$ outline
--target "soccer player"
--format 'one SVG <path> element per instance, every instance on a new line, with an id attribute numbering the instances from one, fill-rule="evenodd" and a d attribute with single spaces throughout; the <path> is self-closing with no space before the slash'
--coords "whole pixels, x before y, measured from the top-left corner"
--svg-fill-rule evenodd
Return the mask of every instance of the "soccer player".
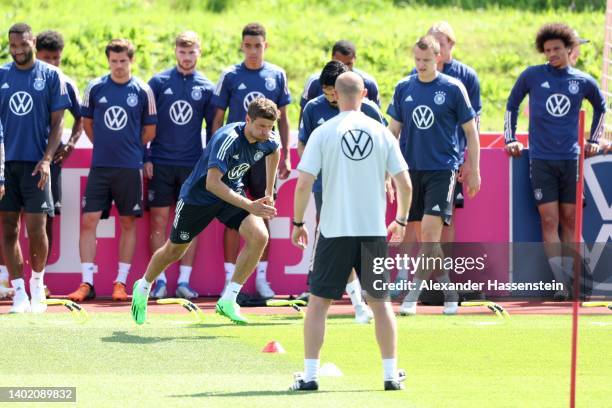
<path id="1" fill-rule="evenodd" d="M 53 215 L 53 202 L 49 183 L 50 165 L 61 137 L 64 109 L 71 107 L 65 83 L 57 68 L 36 59 L 34 54 L 35 40 L 30 26 L 20 22 L 9 28 L 9 49 L 13 62 L 0 67 L 0 119 L 4 126 L 4 136 L 6 164 L 5 194 L 0 203 L 0 216 L 3 233 L 2 245 L 12 285 L 15 290 L 11 312 L 20 313 L 30 311 L 43 313 L 46 309 L 43 281 L 48 250 L 48 242 L 45 232 L 46 214 Z M 29 251 L 32 276 L 29 283 L 32 303 L 26 294 L 23 276 L 23 259 L 19 242 L 20 216 L 22 208 L 29 240 Z"/>
<path id="2" fill-rule="evenodd" d="M 295 192 L 292 242 L 303 250 L 308 244 L 308 234 L 303 217 L 315 179 L 319 173 L 323 173 L 323 196 L 320 225 L 320 234 L 309 284 L 311 293 L 304 323 L 304 372 L 297 375 L 290 391 L 313 391 L 318 389 L 318 374 L 320 362 L 320 352 L 324 339 L 326 316 L 332 300 L 341 298 L 351 269 L 355 268 L 368 294 L 368 301 L 374 313 L 376 337 L 382 357 L 384 390 L 398 390 L 403 388 L 406 372 L 397 369 L 397 334 L 395 317 L 386 291 L 375 291 L 374 280 L 388 281 L 388 273 L 375 277 L 372 268 L 372 257 L 387 257 L 387 234 L 391 233 L 396 240 L 402 240 L 411 198 L 411 186 L 406 164 L 395 138 L 381 123 L 366 116 L 360 109 L 365 90 L 362 78 L 354 72 L 346 72 L 339 76 L 334 86 L 340 113 L 317 128 L 312 134 L 298 166 L 300 172 Z M 398 190 L 398 204 L 396 218 L 386 229 L 385 222 L 386 209 L 385 178 L 387 172 L 392 175 Z M 356 204 L 353 197 L 368 197 Z M 366 260 L 362 264 L 362 255 Z"/>
<path id="3" fill-rule="evenodd" d="M 335 83 L 338 76 L 349 71 L 348 67 L 340 61 L 332 60 L 325 65 L 318 79 L 323 89 L 323 94 L 309 101 L 304 109 L 299 131 L 298 153 L 301 157 L 312 132 L 319 126 L 339 113 L 338 104 L 334 92 Z M 358 323 L 369 323 L 373 316 L 371 311 L 363 300 L 361 286 L 354 271 L 352 271 L 345 289 L 348 294 L 355 309 L 355 318 Z M 369 100 L 364 98 L 360 108 L 363 113 L 382 124 L 387 124 L 377 105 Z M 319 174 L 313 186 L 313 191 L 316 207 L 316 219 L 319 220 L 322 201 L 322 175 Z M 314 244 L 316 249 L 316 241 Z"/>
<path id="4" fill-rule="evenodd" d="M 556 280 L 567 285 L 569 276 L 573 276 L 573 259 L 570 247 L 564 249 L 562 244 L 573 243 L 575 224 L 576 175 L 579 151 L 578 140 L 578 119 L 582 101 L 586 98 L 594 108 L 590 137 L 585 146 L 585 153 L 587 157 L 597 154 L 599 147 L 598 143 L 604 127 L 605 101 L 596 81 L 589 75 L 572 67 L 570 55 L 578 40 L 573 30 L 565 24 L 555 23 L 542 26 L 536 36 L 536 49 L 548 59 L 546 64 L 531 66 L 522 72 L 509 95 L 505 117 L 504 131 L 507 153 L 513 157 L 520 157 L 523 146 L 515 137 L 519 107 L 525 96 L 529 93 L 529 115 L 530 175 L 533 192 L 540 216 L 543 241 L 549 264 Z M 568 300 L 569 293 L 567 287 L 555 293 L 555 299 Z"/>
<path id="5" fill-rule="evenodd" d="M 74 120 L 70 137 L 66 144 L 61 143 L 56 152 L 51 165 L 51 188 L 54 205 L 55 216 L 61 214 L 61 201 L 62 197 L 61 182 L 61 168 L 63 161 L 69 157 L 75 146 L 83 131 L 82 120 L 80 113 L 80 101 L 79 92 L 75 82 L 60 71 L 58 71 L 66 84 L 71 105 L 69 110 Z M 59 68 L 61 64 L 62 53 L 64 48 L 64 40 L 60 32 L 54 31 L 45 31 L 38 34 L 36 38 L 36 58 Z M 46 232 L 49 244 L 49 253 L 51 252 L 53 237 L 53 217 L 48 217 L 46 225 Z"/>
<path id="6" fill-rule="evenodd" d="M 163 245 L 166 239 L 166 230 L 171 205 L 178 200 L 178 194 L 183 183 L 187 178 L 202 152 L 202 143 L 201 136 L 202 122 L 206 120 L 207 140 L 212 135 L 211 131 L 215 110 L 212 101 L 214 86 L 204 75 L 196 70 L 198 59 L 201 53 L 200 40 L 194 31 L 186 31 L 176 36 L 175 47 L 176 66 L 153 76 L 149 82 L 155 96 L 158 113 L 156 136 L 151 145 L 149 161 L 144 164 L 144 174 L 149 179 L 148 190 L 148 206 L 150 210 L 150 249 L 152 254 Z M 198 241 L 194 239 L 181 261 L 176 296 L 189 299 L 198 297 L 198 293 L 189 286 L 189 282 Z M 163 298 L 167 296 L 165 272 L 162 272 L 155 283 L 155 288 L 151 294 L 153 298 Z"/>
<path id="7" fill-rule="evenodd" d="M 127 297 L 125 286 L 136 244 L 136 217 L 142 217 L 142 170 L 144 146 L 155 137 L 157 117 L 154 94 L 148 84 L 130 74 L 136 48 L 127 39 L 114 39 L 104 48 L 111 73 L 90 81 L 85 91 L 82 106 L 83 125 L 87 136 L 93 144 L 92 163 L 82 204 L 83 210 L 79 244 L 82 273 L 82 282 L 77 290 L 68 295 L 71 300 L 80 301 L 95 298 L 93 274 L 96 251 L 96 229 L 103 213 L 108 214 L 112 201 L 116 204 L 119 214 L 120 229 L 118 273 L 113 285 L 112 298 L 116 301 L 126 301 Z"/>
<path id="8" fill-rule="evenodd" d="M 245 241 L 245 245 L 238 256 L 234 276 L 216 305 L 216 312 L 227 317 L 236 324 L 248 324 L 247 319 L 242 316 L 236 298 L 244 283 L 253 271 L 267 243 L 268 233 L 262 218 L 271 218 L 276 215 L 273 196 L 275 177 L 280 158 L 278 137 L 272 130 L 279 116 L 279 112 L 274 102 L 264 98 L 257 98 L 248 104 L 245 122 L 231 123 L 218 130 L 212 137 L 190 175 L 181 188 L 180 197 L 169 240 L 153 254 L 143 278 L 134 283 L 132 303 L 132 316 L 137 324 L 143 324 L 146 319 L 147 303 L 151 284 L 167 266 L 181 258 L 194 238 L 215 218 L 230 228 L 238 231 Z M 266 157 L 266 181 L 265 196 L 253 201 L 245 196 L 243 178 L 249 168 Z"/>
<path id="9" fill-rule="evenodd" d="M 364 81 L 367 92 L 367 98 L 377 105 L 380 105 L 378 86 L 374 78 L 365 72 L 353 67 L 357 58 L 356 47 L 351 41 L 345 40 L 340 40 L 333 45 L 331 54 L 332 60 L 341 62 L 347 66 L 352 71 L 360 75 Z M 315 73 L 309 77 L 305 85 L 303 93 L 300 102 L 300 116 L 308 102 L 324 93 L 320 78 L 320 73 Z"/>
<path id="10" fill-rule="evenodd" d="M 250 102 L 259 97 L 264 97 L 275 102 L 280 111 L 278 126 L 281 143 L 281 160 L 279 168 L 279 178 L 284 179 L 289 176 L 291 169 L 289 146 L 289 121 L 287 113 L 287 106 L 291 101 L 285 71 L 279 67 L 264 61 L 265 52 L 268 46 L 265 27 L 257 23 L 250 23 L 243 27 L 241 49 L 244 54 L 243 62 L 227 68 L 222 74 L 218 82 L 213 101 L 217 108 L 214 120 L 213 133 L 223 125 L 226 110 L 229 110 L 227 124 L 243 121 Z M 226 228 L 224 238 L 224 247 L 226 286 L 230 282 L 235 266 L 239 245 L 239 238 L 237 232 Z M 252 198 L 259 199 L 265 196 L 266 180 L 265 162 L 261 161 L 255 164 L 245 178 L 245 183 Z M 266 279 L 268 248 L 267 246 L 257 267 L 256 282 L 256 289 L 263 298 L 272 298 L 275 294 Z"/>
<path id="11" fill-rule="evenodd" d="M 457 127 L 461 125 L 467 140 L 468 153 L 467 170 L 464 179 L 469 197 L 473 197 L 480 189 L 479 143 L 474 112 L 464 85 L 458 80 L 437 71 L 437 64 L 441 59 L 439 43 L 431 34 L 419 39 L 413 48 L 415 64 L 417 72 L 401 80 L 397 85 L 388 112 L 392 118 L 389 128 L 399 140 L 402 151 L 410 168 L 410 176 L 414 191 L 409 221 L 416 232 L 417 240 L 423 243 L 424 254 L 428 256 L 438 256 L 443 226 L 451 224 L 456 174 L 462 161 L 463 154 L 458 140 Z M 416 306 L 421 290 L 422 281 L 430 276 L 432 271 L 419 269 L 413 281 L 416 289 L 409 292 L 400 308 L 401 314 L 416 315 Z M 444 314 L 455 314 L 458 307 L 458 294 L 454 291 L 445 291 Z M 447 271 L 435 271 L 437 281 L 444 283 L 451 283 Z"/>
<path id="12" fill-rule="evenodd" d="M 437 70 L 442 73 L 450 76 L 459 80 L 465 87 L 472 106 L 476 114 L 475 118 L 478 131 L 480 113 L 482 109 L 479 80 L 475 71 L 470 67 L 454 58 L 452 54 L 456 41 L 456 37 L 453 29 L 447 21 L 441 21 L 432 25 L 429 29 L 427 34 L 432 35 L 438 42 L 440 46 L 440 58 L 437 64 Z M 457 127 L 459 145 L 460 159 L 461 163 L 457 175 L 458 180 L 455 185 L 453 207 L 453 217 L 457 208 L 463 208 L 464 200 L 462 185 L 464 162 L 464 153 L 466 145 L 466 140 L 464 132 L 461 126 Z M 441 241 L 451 243 L 455 241 L 455 228 L 454 223 L 443 226 Z M 416 242 L 416 233 L 410 226 L 406 231 L 405 238 L 406 242 Z M 401 269 L 398 274 L 397 280 L 404 280 L 408 279 L 408 273 L 405 269 Z M 399 295 L 399 292 L 392 292 L 393 297 Z M 417 74 L 416 67 L 410 74 Z"/>

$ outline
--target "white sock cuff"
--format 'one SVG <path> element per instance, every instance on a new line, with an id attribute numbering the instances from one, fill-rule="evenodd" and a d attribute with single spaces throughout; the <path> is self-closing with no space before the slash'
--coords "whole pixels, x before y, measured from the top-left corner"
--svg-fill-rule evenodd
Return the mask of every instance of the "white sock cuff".
<path id="1" fill-rule="evenodd" d="M 132 264 L 119 262 L 118 265 L 118 272 L 120 273 L 125 272 L 126 274 L 126 276 L 129 272 Z"/>

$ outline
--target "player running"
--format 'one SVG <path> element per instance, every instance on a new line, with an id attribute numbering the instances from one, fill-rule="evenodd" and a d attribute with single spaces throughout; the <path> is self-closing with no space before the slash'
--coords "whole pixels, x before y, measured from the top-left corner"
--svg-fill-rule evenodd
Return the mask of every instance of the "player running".
<path id="1" fill-rule="evenodd" d="M 248 324 L 247 319 L 242 316 L 236 298 L 244 283 L 253 271 L 268 241 L 268 233 L 263 220 L 276 216 L 273 195 L 275 177 L 280 157 L 278 136 L 272 130 L 280 114 L 274 102 L 264 98 L 257 98 L 248 105 L 246 121 L 228 124 L 215 132 L 189 177 L 182 186 L 170 237 L 162 247 L 155 252 L 143 277 L 134 284 L 132 303 L 132 317 L 138 325 L 146 321 L 147 305 L 151 284 L 166 267 L 182 257 L 193 239 L 215 218 L 229 228 L 236 230 L 245 241 L 245 246 L 238 255 L 235 273 L 216 305 L 216 312 L 227 317 L 236 324 Z M 250 168 L 265 157 L 266 164 L 266 180 L 265 197 L 252 201 L 244 193 L 243 177 Z"/>

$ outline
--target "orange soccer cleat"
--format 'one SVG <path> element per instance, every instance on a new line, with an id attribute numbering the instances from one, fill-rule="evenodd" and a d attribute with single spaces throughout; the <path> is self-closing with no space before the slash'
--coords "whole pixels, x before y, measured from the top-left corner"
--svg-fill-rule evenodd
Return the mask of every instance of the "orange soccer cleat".
<path id="1" fill-rule="evenodd" d="M 75 302 L 81 302 L 85 300 L 95 299 L 95 291 L 93 286 L 88 283 L 84 282 L 80 284 L 77 290 L 69 294 L 68 297 L 71 300 Z"/>
<path id="2" fill-rule="evenodd" d="M 128 296 L 126 290 L 126 285 L 120 282 L 116 282 L 113 284 L 113 288 L 112 299 L 115 301 L 126 301 L 128 300 Z"/>

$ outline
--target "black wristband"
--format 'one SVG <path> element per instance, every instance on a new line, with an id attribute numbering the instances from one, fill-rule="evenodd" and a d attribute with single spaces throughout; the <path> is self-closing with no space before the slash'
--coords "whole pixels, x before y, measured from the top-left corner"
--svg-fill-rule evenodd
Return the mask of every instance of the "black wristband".
<path id="1" fill-rule="evenodd" d="M 294 220 L 292 220 L 292 222 L 293 226 L 298 227 L 302 227 L 306 224 L 303 222 L 297 222 Z"/>
<path id="2" fill-rule="evenodd" d="M 400 221 L 396 218 L 395 217 L 395 222 L 399 225 L 405 227 L 406 227 L 407 223 L 406 222 L 402 222 Z"/>

